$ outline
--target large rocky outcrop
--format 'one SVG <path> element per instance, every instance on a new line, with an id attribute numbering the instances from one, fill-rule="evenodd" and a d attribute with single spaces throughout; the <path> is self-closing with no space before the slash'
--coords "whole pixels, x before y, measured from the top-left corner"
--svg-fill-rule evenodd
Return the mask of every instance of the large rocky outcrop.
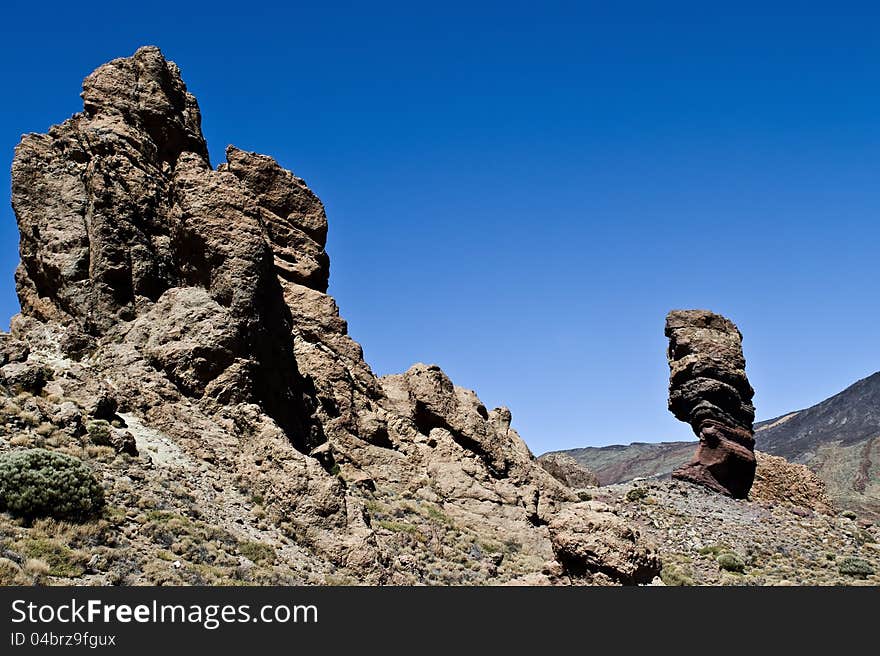
<path id="1" fill-rule="evenodd" d="M 474 392 L 455 386 L 439 367 L 417 364 L 405 373 L 378 379 L 369 368 L 328 290 L 327 221 L 322 204 L 301 180 L 269 158 L 229 146 L 225 162 L 212 170 L 200 126 L 199 108 L 174 65 L 149 46 L 98 68 L 83 84 L 84 111 L 42 135 L 26 135 L 16 151 L 13 167 L 13 203 L 21 234 L 21 264 L 16 275 L 22 310 L 2 343 L 3 363 L 46 368 L 45 394 L 28 400 L 28 422 L 19 422 L 20 442 L 64 449 L 88 460 L 103 476 L 111 505 L 127 507 L 138 493 L 137 506 L 209 520 L 233 535 L 280 540 L 279 553 L 302 581 L 408 582 L 647 582 L 659 571 L 658 558 L 637 534 L 599 504 L 583 502 L 539 465 L 513 428 L 507 408 L 486 409 Z M 162 547 L 187 551 L 186 542 L 155 529 L 132 510 L 119 537 L 147 552 L 156 547 L 143 536 L 160 535 Z M 136 441 L 129 454 L 112 454 L 106 432 Z M 101 445 L 81 446 L 98 418 L 113 423 L 102 427 Z M 165 582 L 188 582 L 186 563 Z M 38 436 L 27 427 L 34 422 L 46 424 Z M 255 506 L 253 518 L 241 509 Z"/>
<path id="2" fill-rule="evenodd" d="M 246 362 L 246 385 L 255 400 L 288 432 L 296 445 L 305 451 L 323 441 L 292 353 L 290 309 L 285 304 L 276 273 L 272 242 L 266 238 L 267 217 L 256 199 L 229 172 L 211 170 L 196 99 L 188 93 L 175 64 L 166 61 L 157 48 L 142 48 L 131 58 L 114 60 L 98 69 L 83 82 L 84 111 L 43 135 L 27 134 L 16 149 L 12 172 L 12 200 L 20 230 L 21 263 L 16 275 L 23 314 L 98 339 L 124 322 L 156 314 L 142 323 L 141 335 L 155 364 L 191 393 L 202 392 L 236 360 Z M 157 350 L 180 337 L 179 331 L 186 331 L 186 347 L 172 357 Z M 180 303 L 180 288 L 198 288 L 205 294 L 186 293 L 186 303 L 174 318 L 166 312 Z M 198 321 L 213 321 L 210 331 L 183 316 L 198 305 Z"/>
<path id="3" fill-rule="evenodd" d="M 754 479 L 756 466 L 753 432 L 754 408 L 751 402 L 754 392 L 746 376 L 741 334 L 735 325 L 725 317 L 703 310 L 677 310 L 669 313 L 666 320 L 665 334 L 669 339 L 668 358 L 670 370 L 669 409 L 680 420 L 690 424 L 700 443 L 692 461 L 674 472 L 673 477 L 707 486 L 719 492 L 738 498 L 746 498 Z"/>

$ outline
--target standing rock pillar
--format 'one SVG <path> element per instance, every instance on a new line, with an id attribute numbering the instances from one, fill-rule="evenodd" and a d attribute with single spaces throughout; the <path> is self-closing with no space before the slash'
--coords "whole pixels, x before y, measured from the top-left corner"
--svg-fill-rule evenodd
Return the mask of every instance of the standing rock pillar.
<path id="1" fill-rule="evenodd" d="M 728 318 L 703 310 L 674 310 L 666 317 L 665 334 L 669 339 L 668 358 L 670 370 L 669 409 L 677 419 L 690 424 L 700 443 L 690 462 L 673 472 L 673 477 L 699 484 L 735 498 L 746 498 L 753 482 L 756 466 L 753 431 L 754 411 L 752 400 L 754 393 L 746 375 L 741 332 Z"/>

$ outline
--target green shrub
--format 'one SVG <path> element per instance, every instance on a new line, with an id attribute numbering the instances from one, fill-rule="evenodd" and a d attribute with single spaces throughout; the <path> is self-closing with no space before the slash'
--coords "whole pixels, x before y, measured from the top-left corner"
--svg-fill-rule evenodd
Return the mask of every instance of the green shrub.
<path id="1" fill-rule="evenodd" d="M 239 553 L 255 563 L 265 562 L 271 565 L 274 561 L 276 557 L 276 552 L 273 546 L 251 541 L 243 541 L 238 544 Z"/>
<path id="2" fill-rule="evenodd" d="M 31 449 L 8 452 L 0 455 L 0 510 L 28 520 L 40 517 L 80 520 L 85 519 L 101 510 L 104 504 L 103 490 L 88 467 L 74 457 L 41 449 Z"/>
<path id="3" fill-rule="evenodd" d="M 444 524 L 450 527 L 454 525 L 454 521 L 438 508 L 429 505 L 425 509 L 426 516 L 438 524 Z"/>
<path id="4" fill-rule="evenodd" d="M 716 561 L 721 569 L 729 572 L 742 573 L 745 569 L 745 564 L 742 558 L 734 552 L 727 551 L 718 555 Z"/>
<path id="5" fill-rule="evenodd" d="M 82 575 L 84 571 L 84 553 L 73 550 L 58 540 L 43 538 L 29 538 L 16 544 L 16 548 L 27 558 L 39 560 L 47 564 L 49 568 L 48 575 L 62 577 L 76 577 Z"/>
<path id="6" fill-rule="evenodd" d="M 685 573 L 678 569 L 668 565 L 664 565 L 659 576 L 666 586 L 693 586 L 694 582 L 692 578 Z"/>
<path id="7" fill-rule="evenodd" d="M 577 496 L 580 501 L 590 501 L 593 497 L 591 493 L 583 490 L 577 491 Z"/>
<path id="8" fill-rule="evenodd" d="M 380 527 L 393 532 L 402 533 L 416 534 L 420 533 L 419 528 L 411 524 L 392 521 L 381 520 L 375 523 Z"/>
<path id="9" fill-rule="evenodd" d="M 110 423 L 105 420 L 96 420 L 88 423 L 87 430 L 90 440 L 97 445 L 110 445 L 111 441 L 111 434 Z"/>
<path id="10" fill-rule="evenodd" d="M 644 499 L 648 495 L 647 491 L 643 488 L 638 487 L 634 487 L 626 493 L 626 500 L 630 502 L 638 501 Z"/>
<path id="11" fill-rule="evenodd" d="M 860 558 L 849 556 L 838 560 L 838 569 L 841 574 L 863 578 L 873 574 L 874 570 L 870 563 Z"/>

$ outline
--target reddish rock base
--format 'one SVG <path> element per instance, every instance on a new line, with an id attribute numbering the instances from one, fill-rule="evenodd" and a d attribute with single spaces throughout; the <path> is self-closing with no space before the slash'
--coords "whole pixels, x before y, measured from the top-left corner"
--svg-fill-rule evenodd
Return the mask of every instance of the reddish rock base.
<path id="1" fill-rule="evenodd" d="M 754 452 L 754 439 L 750 431 L 728 427 L 711 420 L 705 420 L 700 431 L 700 443 L 691 461 L 672 473 L 673 478 L 699 484 L 734 498 L 746 498 L 754 480 L 756 468 L 756 458 Z"/>

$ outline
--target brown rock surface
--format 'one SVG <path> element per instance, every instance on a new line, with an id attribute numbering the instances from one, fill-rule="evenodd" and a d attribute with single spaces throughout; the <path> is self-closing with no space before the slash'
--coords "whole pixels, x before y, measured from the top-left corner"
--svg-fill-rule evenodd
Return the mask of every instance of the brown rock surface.
<path id="1" fill-rule="evenodd" d="M 417 364 L 404 374 L 376 378 L 327 291 L 326 219 L 322 204 L 303 182 L 268 157 L 228 147 L 227 162 L 212 171 L 199 124 L 201 113 L 174 65 L 152 46 L 100 67 L 84 81 L 84 111 L 43 135 L 24 136 L 13 165 L 13 203 L 21 234 L 21 265 L 16 275 L 22 311 L 1 343 L 4 359 L 46 369 L 45 395 L 3 399 L 7 422 L 0 450 L 30 445 L 61 449 L 86 460 L 104 482 L 110 506 L 122 509 L 109 530 L 113 541 L 90 582 L 180 583 L 247 582 L 327 583 L 648 582 L 660 570 L 656 554 L 613 514 L 577 501 L 573 493 L 539 465 L 514 429 L 507 408 L 487 410 L 474 392 L 455 386 L 439 367 Z M 126 442 L 83 445 L 83 425 L 107 417 L 116 423 L 109 437 Z M 171 570 L 161 564 L 169 549 L 182 564 Z M 23 357 L 12 345 L 27 345 Z"/>
<path id="2" fill-rule="evenodd" d="M 541 456 L 536 461 L 555 478 L 567 486 L 575 489 L 580 488 L 595 487 L 599 485 L 599 481 L 596 475 L 588 469 L 577 462 L 574 458 L 563 453 L 548 453 Z"/>
<path id="3" fill-rule="evenodd" d="M 323 440 L 298 374 L 290 340 L 291 318 L 274 271 L 272 246 L 265 238 L 260 206 L 231 173 L 211 170 L 201 129 L 198 103 L 187 91 L 175 64 L 166 61 L 157 48 L 145 47 L 130 58 L 115 60 L 97 69 L 83 83 L 84 111 L 43 135 L 27 134 L 17 148 L 13 164 L 13 204 L 21 235 L 21 264 L 16 275 L 23 314 L 100 338 L 124 322 L 151 314 L 145 322 L 166 336 L 149 335 L 146 346 L 186 394 L 202 391 L 235 357 L 247 362 L 245 379 L 256 400 L 287 431 L 298 448 L 308 451 Z M 193 340 L 203 327 L 181 326 L 180 317 L 168 315 L 179 295 L 175 288 L 202 288 L 200 321 L 224 324 L 223 358 L 205 358 Z M 179 329 L 190 333 L 186 343 L 170 345 Z M 199 371 L 177 371 L 188 358 Z"/>
<path id="4" fill-rule="evenodd" d="M 784 458 L 756 451 L 757 466 L 755 479 L 749 495 L 750 500 L 761 502 L 785 503 L 820 513 L 829 514 L 833 513 L 835 507 L 826 492 L 826 485 L 817 475 L 804 465 L 789 462 Z"/>
<path id="5" fill-rule="evenodd" d="M 665 333 L 669 340 L 668 358 L 670 370 L 669 409 L 680 420 L 690 424 L 700 443 L 692 460 L 686 465 L 673 472 L 673 477 L 700 484 L 736 498 L 745 498 L 751 487 L 755 473 L 754 439 L 753 434 L 754 408 L 751 402 L 754 392 L 745 374 L 745 360 L 742 350 L 742 335 L 734 324 L 724 317 L 704 310 L 675 310 L 667 315 Z"/>

